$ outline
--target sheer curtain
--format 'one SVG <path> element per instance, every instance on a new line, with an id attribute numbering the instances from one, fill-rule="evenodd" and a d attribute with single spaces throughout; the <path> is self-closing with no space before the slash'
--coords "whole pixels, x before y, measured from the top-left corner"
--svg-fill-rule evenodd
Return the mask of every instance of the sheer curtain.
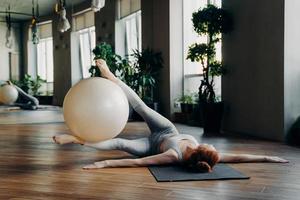
<path id="1" fill-rule="evenodd" d="M 39 34 L 40 40 L 38 44 L 36 46 L 36 74 L 40 76 L 42 79 L 46 80 L 46 84 L 42 84 L 41 90 L 40 88 L 41 93 L 49 95 L 53 94 L 54 71 L 53 58 L 53 48 L 52 27 L 52 22 L 42 24 L 38 25 L 39 27 Z"/>
<path id="2" fill-rule="evenodd" d="M 83 78 L 87 78 L 90 77 L 89 69 L 93 63 L 92 64 L 93 56 L 92 49 L 96 46 L 95 35 L 95 27 L 91 27 L 91 28 L 84 29 L 79 31 L 80 50 L 80 56 L 82 75 Z"/>
<path id="3" fill-rule="evenodd" d="M 95 28 L 94 23 L 95 25 L 94 12 L 92 11 L 88 11 L 83 13 L 79 14 L 73 16 L 73 32 L 76 37 L 78 39 L 79 47 L 79 59 L 81 75 L 81 78 L 86 78 L 90 77 L 89 69 L 93 63 L 92 64 L 93 59 L 93 55 L 92 50 L 95 48 L 96 44 Z"/>
<path id="4" fill-rule="evenodd" d="M 125 54 L 127 55 L 131 55 L 133 52 L 133 50 L 137 50 L 141 51 L 142 47 L 141 40 L 141 12 L 139 11 L 123 19 L 125 24 Z"/>

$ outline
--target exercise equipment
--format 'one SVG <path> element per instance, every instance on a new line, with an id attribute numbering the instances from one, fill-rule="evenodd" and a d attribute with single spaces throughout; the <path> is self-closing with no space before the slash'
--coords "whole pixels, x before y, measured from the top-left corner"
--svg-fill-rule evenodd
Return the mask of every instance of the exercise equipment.
<path id="1" fill-rule="evenodd" d="M 118 85 L 106 79 L 97 77 L 82 80 L 76 84 L 70 89 L 65 97 L 63 104 L 63 111 L 65 122 L 70 129 L 72 134 L 88 142 L 97 142 L 113 138 L 121 132 L 127 123 L 129 112 L 129 107 L 127 97 Z"/>
<path id="2" fill-rule="evenodd" d="M 197 172 L 193 172 L 188 168 L 178 165 L 158 166 L 154 166 L 148 167 L 150 171 L 157 181 L 158 182 L 164 182 L 183 181 L 187 181 L 214 180 L 219 180 L 240 179 L 249 179 L 250 177 L 238 171 L 226 164 L 219 164 L 215 165 L 212 172 L 202 173 Z"/>
<path id="3" fill-rule="evenodd" d="M 15 103 L 18 98 L 18 92 L 16 88 L 14 86 L 10 85 L 4 85 L 0 87 L 0 101 L 1 103 L 9 105 Z"/>

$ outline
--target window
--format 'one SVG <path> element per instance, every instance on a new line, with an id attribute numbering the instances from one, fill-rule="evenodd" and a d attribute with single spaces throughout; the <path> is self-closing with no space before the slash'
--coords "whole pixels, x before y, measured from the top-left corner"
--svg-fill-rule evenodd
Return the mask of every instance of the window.
<path id="1" fill-rule="evenodd" d="M 141 51 L 142 49 L 142 28 L 140 4 L 140 0 L 120 0 L 119 3 L 119 20 L 116 21 L 116 44 L 115 42 L 116 49 L 116 53 L 122 56 L 131 55 L 135 49 Z"/>
<path id="2" fill-rule="evenodd" d="M 92 51 L 96 45 L 96 39 L 94 21 L 94 12 L 92 11 L 88 11 L 74 16 L 73 19 L 73 25 L 74 23 L 73 30 L 75 32 L 77 32 L 79 41 L 80 61 L 81 70 L 82 78 L 86 78 L 90 77 L 89 69 L 92 65 L 93 55 Z"/>
<path id="3" fill-rule="evenodd" d="M 39 43 L 37 45 L 37 75 L 38 75 L 48 83 L 52 83 L 53 81 L 53 42 L 52 37 L 48 37 L 50 38 L 46 38 L 40 39 Z"/>
<path id="4" fill-rule="evenodd" d="M 125 38 L 126 36 L 125 43 L 125 54 L 127 55 L 131 55 L 133 52 L 133 50 L 137 50 L 141 51 L 142 46 L 141 39 L 141 12 L 139 11 L 135 13 L 130 15 L 127 17 L 121 20 L 125 25 Z"/>
<path id="5" fill-rule="evenodd" d="M 183 0 L 183 45 L 184 49 L 183 53 L 184 59 L 184 91 L 194 92 L 198 91 L 199 84 L 201 77 L 202 72 L 202 68 L 198 62 L 192 62 L 186 59 L 188 51 L 190 45 L 194 43 L 207 43 L 207 36 L 199 36 L 194 30 L 192 19 L 192 14 L 198 10 L 204 7 L 209 3 L 221 7 L 221 0 Z M 216 44 L 216 58 L 221 61 L 222 57 L 221 52 L 221 43 Z M 216 80 L 216 84 L 217 94 L 219 94 L 220 88 L 220 80 Z"/>
<path id="6" fill-rule="evenodd" d="M 84 29 L 79 31 L 80 49 L 80 58 L 81 62 L 82 76 L 83 78 L 87 78 L 90 77 L 89 68 L 90 68 L 92 64 L 93 56 L 92 49 L 96 46 L 95 35 L 95 27 L 93 26 L 94 27 Z"/>
<path id="7" fill-rule="evenodd" d="M 53 48 L 52 27 L 52 22 L 49 22 L 38 25 L 39 31 L 39 38 L 40 38 L 39 42 L 36 46 L 36 74 L 40 76 L 42 79 L 46 80 L 46 83 L 41 86 L 40 92 L 44 94 L 48 94 L 48 95 L 53 93 L 54 72 L 53 61 Z"/>

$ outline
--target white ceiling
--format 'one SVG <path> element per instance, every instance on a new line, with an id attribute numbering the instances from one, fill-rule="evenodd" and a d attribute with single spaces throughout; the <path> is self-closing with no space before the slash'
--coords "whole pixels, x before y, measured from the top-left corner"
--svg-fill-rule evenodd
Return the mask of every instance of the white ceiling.
<path id="1" fill-rule="evenodd" d="M 24 13 L 31 14 L 32 12 L 32 0 L 0 0 L 0 11 L 5 11 L 8 7 L 10 4 L 11 11 Z M 54 5 L 56 4 L 57 0 L 34 0 L 36 6 L 37 1 L 39 5 L 39 10 L 40 16 L 43 16 L 51 14 L 54 10 Z M 66 0 L 67 7 L 71 7 L 79 4 L 85 1 L 91 1 L 89 0 Z M 30 16 L 16 15 L 11 15 L 13 19 L 18 20 L 23 20 L 30 19 Z M 0 13 L 0 17 L 4 17 L 6 13 Z"/>

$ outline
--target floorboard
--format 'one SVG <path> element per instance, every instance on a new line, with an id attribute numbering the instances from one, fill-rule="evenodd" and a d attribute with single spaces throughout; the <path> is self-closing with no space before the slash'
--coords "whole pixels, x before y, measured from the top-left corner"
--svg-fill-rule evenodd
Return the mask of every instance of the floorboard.
<path id="1" fill-rule="evenodd" d="M 157 183 L 150 173 L 147 168 L 119 168 L 88 171 L 82 170 L 81 167 L 92 162 L 105 159 L 130 157 L 130 155 L 122 152 L 114 151 L 99 151 L 79 145 L 72 144 L 61 146 L 53 143 L 51 137 L 57 134 L 70 133 L 64 123 L 55 123 L 21 124 L 22 120 L 15 119 L 17 123 L 6 125 L 0 124 L 0 199 L 53 199 L 57 200 L 74 199 L 141 199 L 145 200 L 162 199 L 178 200 L 197 199 L 234 199 L 261 199 L 300 200 L 300 149 L 283 144 L 250 138 L 225 135 L 206 136 L 202 134 L 202 129 L 200 128 L 176 124 L 180 132 L 194 135 L 198 140 L 215 145 L 221 152 L 278 155 L 291 161 L 286 164 L 263 163 L 249 164 L 230 164 L 235 168 L 252 177 L 248 180 L 201 181 Z M 129 122 L 120 136 L 126 138 L 135 138 L 147 135 L 149 131 L 144 122 Z M 28 118 L 34 118 L 35 113 L 29 112 Z M 0 122 L 5 119 L 5 115 L 0 115 Z M 41 116 L 46 119 L 54 119 L 50 116 Z M 17 116 L 24 118 L 26 114 Z"/>

